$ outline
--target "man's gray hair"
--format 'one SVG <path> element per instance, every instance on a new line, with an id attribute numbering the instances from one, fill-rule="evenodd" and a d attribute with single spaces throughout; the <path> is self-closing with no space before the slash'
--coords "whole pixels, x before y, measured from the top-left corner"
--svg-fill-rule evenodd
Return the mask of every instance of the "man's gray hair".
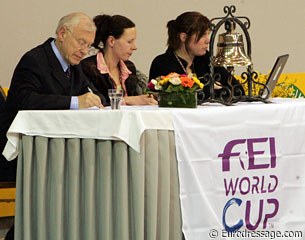
<path id="1" fill-rule="evenodd" d="M 60 29 L 64 26 L 73 31 L 73 28 L 77 26 L 81 23 L 83 23 L 87 31 L 94 32 L 96 31 L 96 27 L 94 22 L 93 21 L 89 16 L 84 13 L 78 12 L 74 12 L 76 13 L 71 13 L 65 16 L 60 19 L 58 25 L 56 29 L 56 35 Z"/>

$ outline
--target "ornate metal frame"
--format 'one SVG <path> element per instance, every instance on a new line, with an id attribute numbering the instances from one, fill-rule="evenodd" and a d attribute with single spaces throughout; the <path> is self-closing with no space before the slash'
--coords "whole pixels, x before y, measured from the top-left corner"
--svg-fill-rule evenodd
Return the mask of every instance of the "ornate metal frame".
<path id="1" fill-rule="evenodd" d="M 242 95 L 242 93 L 235 95 L 236 91 L 229 81 L 229 87 L 223 86 L 218 98 L 215 97 L 215 88 L 214 84 L 219 85 L 218 83 L 221 78 L 220 74 L 215 74 L 214 71 L 213 60 L 215 59 L 214 52 L 214 44 L 216 35 L 221 26 L 225 25 L 226 30 L 228 23 L 238 24 L 242 30 L 244 35 L 246 39 L 247 55 L 251 60 L 251 43 L 250 36 L 248 30 L 250 27 L 250 21 L 248 17 L 242 16 L 235 16 L 232 14 L 236 12 L 236 8 L 234 5 L 229 6 L 225 6 L 224 9 L 225 17 L 218 17 L 211 19 L 211 35 L 210 40 L 209 51 L 211 55 L 210 60 L 210 72 L 209 76 L 204 76 L 210 88 L 210 97 L 206 100 L 209 102 L 217 102 L 226 105 L 230 105 L 233 103 L 240 101 L 245 101 L 249 102 L 256 101 L 260 101 L 268 103 L 267 96 L 263 98 L 259 95 L 254 97 L 252 93 L 253 84 L 261 85 L 263 89 L 267 88 L 268 94 L 270 91 L 265 84 L 258 82 L 258 76 L 257 72 L 253 71 L 253 64 L 247 66 L 247 71 L 242 73 L 241 77 L 243 81 L 242 84 L 247 84 L 248 88 L 246 95 Z M 233 76 L 234 67 L 226 67 L 232 78 Z M 225 95 L 230 97 L 224 98 Z M 218 21 L 217 24 L 213 22 Z"/>

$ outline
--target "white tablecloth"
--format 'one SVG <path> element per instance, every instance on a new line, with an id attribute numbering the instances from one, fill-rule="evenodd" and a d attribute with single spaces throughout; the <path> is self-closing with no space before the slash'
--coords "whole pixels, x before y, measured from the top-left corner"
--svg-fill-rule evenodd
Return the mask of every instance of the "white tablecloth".
<path id="1" fill-rule="evenodd" d="M 240 109 L 244 109 L 242 113 L 247 114 L 247 111 L 251 112 L 263 108 L 273 108 L 274 104 L 266 104 L 259 102 L 241 103 L 229 107 L 217 104 L 205 104 L 195 109 L 159 108 L 158 106 L 124 106 L 119 110 L 109 110 L 109 108 L 102 110 L 67 110 L 53 111 L 49 110 L 43 111 L 19 111 L 7 134 L 8 140 L 7 144 L 2 154 L 9 160 L 14 159 L 18 154 L 18 145 L 20 134 L 32 136 L 42 136 L 54 138 L 86 138 L 118 140 L 122 140 L 138 152 L 141 150 L 139 144 L 142 133 L 147 129 L 173 130 L 173 112 L 178 113 L 192 112 L 196 117 L 201 118 L 205 121 L 219 122 L 220 125 L 225 120 L 220 116 L 224 112 L 238 112 L 240 115 Z M 272 102 L 279 104 L 305 104 L 305 99 L 273 99 Z M 238 118 L 235 114 L 231 114 L 231 117 Z M 211 117 L 205 117 L 206 115 Z"/>
<path id="2" fill-rule="evenodd" d="M 125 106 L 120 110 L 64 110 L 54 111 L 50 110 L 42 111 L 19 111 L 7 134 L 8 142 L 4 150 L 3 155 L 9 160 L 14 159 L 18 154 L 18 145 L 20 134 L 32 136 L 41 136 L 53 138 L 83 138 L 121 140 L 125 142 L 139 153 L 140 149 L 140 139 L 143 132 L 147 129 L 173 130 L 172 117 L 169 110 L 164 109 L 160 109 L 156 106 L 134 107 L 129 107 Z"/>
<path id="3" fill-rule="evenodd" d="M 185 201 L 190 194 L 186 190 L 194 190 L 195 184 L 190 184 L 190 177 L 195 177 L 195 181 L 204 179 L 202 174 L 197 178 L 194 174 L 188 175 L 184 172 L 180 169 L 189 170 L 182 165 L 187 161 L 191 160 L 194 156 L 204 152 L 208 154 L 222 152 L 217 143 L 226 136 L 221 133 L 226 132 L 227 136 L 234 138 L 236 134 L 242 138 L 246 138 L 249 133 L 247 126 L 251 126 L 251 131 L 259 128 L 258 135 L 262 130 L 274 125 L 278 119 L 300 119 L 304 121 L 292 123 L 304 126 L 305 116 L 304 117 L 305 99 L 273 99 L 271 105 L 258 102 L 250 103 L 240 103 L 229 107 L 216 104 L 206 104 L 195 109 L 175 109 L 152 107 L 124 107 L 120 110 L 87 110 L 75 111 L 71 110 L 61 111 L 20 111 L 16 117 L 7 134 L 8 140 L 4 153 L 7 159 L 13 159 L 18 153 L 20 135 L 41 136 L 52 138 L 78 138 L 99 139 L 122 140 L 139 153 L 142 133 L 147 129 L 175 130 L 175 134 L 177 157 L 179 164 L 180 194 L 182 205 L 182 215 L 184 230 L 189 238 L 196 237 L 191 231 L 191 227 L 196 230 L 197 221 L 193 226 L 194 215 L 199 216 L 200 211 L 190 208 L 196 204 Z M 206 237 L 210 229 L 212 221 L 217 230 L 221 230 L 221 215 L 210 206 L 216 203 L 208 197 L 200 204 L 210 207 L 213 213 L 209 217 L 204 219 L 208 224 L 200 224 Z M 211 179 L 205 183 L 205 193 L 210 193 L 215 185 L 212 181 L 216 181 L 213 164 L 218 164 L 220 161 L 209 161 L 212 165 L 208 167 L 207 177 Z M 235 128 L 234 135 L 228 134 L 226 127 L 229 126 Z M 287 138 L 286 144 L 294 145 L 293 139 Z M 221 195 L 223 190 L 218 188 L 219 197 L 225 199 Z M 293 206 L 299 206 L 297 201 L 294 197 Z M 295 211 L 303 215 L 304 208 Z M 205 135 L 201 134 L 204 129 L 208 130 Z M 302 178 L 304 174 L 300 172 L 297 176 Z M 188 130 L 193 127 L 191 137 Z M 276 194 L 286 194 L 279 190 Z M 278 178 L 282 181 L 287 181 L 282 177 Z M 286 229 L 284 226 L 276 229 Z M 204 140 L 208 144 L 201 144 Z M 293 196 L 291 193 L 284 196 Z M 223 132 L 218 130 L 223 127 Z M 280 217 L 285 216 L 280 212 Z M 299 172 L 304 168 L 298 168 Z"/>

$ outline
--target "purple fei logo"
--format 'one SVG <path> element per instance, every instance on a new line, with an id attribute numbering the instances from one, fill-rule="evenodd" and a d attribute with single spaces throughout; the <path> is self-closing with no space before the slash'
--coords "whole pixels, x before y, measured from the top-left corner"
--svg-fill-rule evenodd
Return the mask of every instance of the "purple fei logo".
<path id="1" fill-rule="evenodd" d="M 242 139 L 240 139 L 232 140 L 226 144 L 226 145 L 223 152 L 217 156 L 222 158 L 222 170 L 223 172 L 230 171 L 230 158 L 236 156 L 240 156 L 241 152 L 234 152 L 233 149 L 236 145 L 246 144 L 247 151 L 248 155 L 248 161 L 249 165 L 247 170 L 257 169 L 270 168 L 275 168 L 276 166 L 276 158 L 275 145 L 275 141 L 274 137 L 267 137 L 265 138 Z M 270 152 L 270 163 L 262 164 L 256 164 L 255 161 L 255 156 L 264 154 L 267 148 L 269 148 Z M 254 147 L 256 143 L 265 143 L 264 145 L 265 149 L 255 149 L 255 147 Z M 244 166 L 242 161 L 240 161 L 241 165 L 241 167 L 245 170 L 246 170 Z"/>
<path id="2" fill-rule="evenodd" d="M 245 225 L 246 229 L 254 231 L 259 227 L 261 222 L 263 223 L 263 229 L 265 229 L 269 220 L 277 215 L 279 208 L 279 203 L 278 199 L 270 198 L 270 194 L 276 191 L 278 184 L 278 176 L 271 174 L 269 170 L 266 176 L 262 173 L 266 174 L 266 171 L 260 171 L 260 169 L 272 169 L 276 168 L 276 145 L 274 137 L 266 137 L 262 138 L 238 139 L 229 141 L 225 146 L 223 152 L 218 155 L 222 160 L 222 172 L 231 172 L 231 162 L 234 157 L 239 159 L 239 165 L 244 172 L 253 170 L 257 170 L 259 175 L 250 177 L 245 173 L 243 178 L 240 171 L 234 175 L 234 172 L 228 177 L 224 178 L 225 197 L 232 196 L 226 203 L 223 209 L 222 218 L 223 226 L 227 232 L 233 232 L 238 230 Z M 237 219 L 236 223 L 229 225 L 226 218 L 228 212 L 233 205 L 240 207 L 244 207 L 245 211 L 244 217 Z M 251 213 L 255 213 L 257 212 L 250 209 L 253 208 L 258 209 L 258 215 L 255 222 L 251 224 Z M 254 204 L 253 200 L 247 199 L 247 195 L 256 195 L 257 199 Z M 241 149 L 244 150 L 247 157 L 242 158 Z M 234 196 L 237 193 L 241 193 L 242 199 Z M 268 182 L 268 187 L 265 189 L 266 182 Z M 253 205 L 258 203 L 258 208 Z M 232 209 L 237 209 L 233 207 Z"/>

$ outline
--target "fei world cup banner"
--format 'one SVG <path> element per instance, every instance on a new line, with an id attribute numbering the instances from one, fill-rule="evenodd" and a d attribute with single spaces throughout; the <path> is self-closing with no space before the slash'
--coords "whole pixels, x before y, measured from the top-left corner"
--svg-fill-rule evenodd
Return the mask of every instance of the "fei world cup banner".
<path id="1" fill-rule="evenodd" d="M 193 110 L 187 110 L 175 111 L 173 119 L 174 123 L 180 185 L 180 197 L 182 213 L 183 229 L 186 240 L 229 239 L 305 239 L 305 100 L 278 100 L 279 102 L 270 104 L 256 103 L 226 107 L 222 106 L 206 106 Z"/>

